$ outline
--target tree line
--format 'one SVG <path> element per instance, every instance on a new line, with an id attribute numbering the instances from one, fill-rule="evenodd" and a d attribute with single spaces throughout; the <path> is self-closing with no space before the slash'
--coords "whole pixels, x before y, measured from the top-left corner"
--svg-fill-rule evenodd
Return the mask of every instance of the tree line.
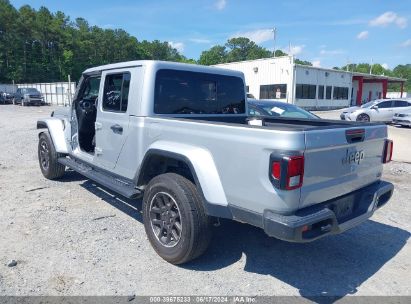
<path id="1" fill-rule="evenodd" d="M 89 67 L 116 62 L 147 59 L 194 63 L 208 65 L 272 57 L 274 53 L 245 37 L 231 38 L 223 45 L 216 45 L 202 52 L 198 60 L 187 58 L 181 54 L 166 41 L 140 41 L 122 29 L 104 29 L 100 27 L 90 25 L 84 18 L 78 18 L 74 20 L 60 11 L 52 13 L 45 7 L 41 7 L 37 10 L 27 4 L 17 9 L 7 0 L 0 0 L 0 82 L 10 83 L 14 81 L 18 83 L 50 82 L 67 80 L 67 76 L 71 75 L 73 80 L 78 80 L 82 72 Z M 380 64 L 371 65 L 362 63 L 334 68 L 358 72 L 369 73 L 371 68 L 372 73 L 407 78 L 406 90 L 411 90 L 411 64 L 399 65 L 392 70 L 386 69 Z M 313 65 L 308 61 L 304 61 L 297 58 L 296 63 L 306 65 Z M 280 50 L 275 50 L 275 56 L 283 56 L 288 54 Z"/>

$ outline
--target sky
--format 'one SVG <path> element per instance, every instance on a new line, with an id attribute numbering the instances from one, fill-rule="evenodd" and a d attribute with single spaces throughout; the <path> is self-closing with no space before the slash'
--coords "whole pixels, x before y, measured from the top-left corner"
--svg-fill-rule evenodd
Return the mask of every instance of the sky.
<path id="1" fill-rule="evenodd" d="M 391 69 L 400 64 L 411 63 L 411 0 L 251 0 L 154 0 L 150 1 L 102 0 L 72 0 L 68 1 L 38 0 L 11 0 L 10 2 L 17 8 L 27 4 L 37 9 L 44 5 L 53 12 L 62 11 L 73 20 L 78 17 L 84 17 L 90 24 L 106 28 L 122 28 L 140 40 L 156 40 L 167 41 L 188 58 L 198 59 L 202 52 L 218 44 L 223 45 L 230 37 L 246 36 L 258 44 L 272 50 L 276 48 L 296 55 L 299 59 L 311 61 L 315 66 L 330 67 L 362 62 L 371 63 L 380 63 Z M 273 28 L 276 28 L 276 38 L 274 42 Z"/>

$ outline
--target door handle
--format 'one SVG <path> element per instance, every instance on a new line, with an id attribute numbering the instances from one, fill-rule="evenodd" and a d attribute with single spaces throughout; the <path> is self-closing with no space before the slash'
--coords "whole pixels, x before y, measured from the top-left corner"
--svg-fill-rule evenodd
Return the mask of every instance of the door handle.
<path id="1" fill-rule="evenodd" d="M 110 127 L 113 132 L 119 134 L 121 134 L 123 131 L 123 127 L 121 125 L 117 124 L 113 125 Z"/>

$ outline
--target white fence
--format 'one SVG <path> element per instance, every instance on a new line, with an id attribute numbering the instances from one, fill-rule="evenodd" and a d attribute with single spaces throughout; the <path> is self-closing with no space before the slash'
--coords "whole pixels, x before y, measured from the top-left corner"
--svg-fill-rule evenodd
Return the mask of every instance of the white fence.
<path id="1" fill-rule="evenodd" d="M 12 84 L 0 84 L 0 92 L 11 93 L 15 93 L 17 88 L 17 86 Z"/>
<path id="2" fill-rule="evenodd" d="M 76 83 L 74 82 L 68 83 L 70 82 L 55 82 L 53 83 L 25 83 L 15 85 L 19 88 L 36 88 L 40 92 L 41 92 L 44 97 L 46 103 L 54 105 L 70 105 L 73 99 L 76 87 Z"/>
<path id="3" fill-rule="evenodd" d="M 387 92 L 386 97 L 389 98 L 400 98 L 401 96 L 401 92 Z M 410 98 L 411 96 L 411 92 L 403 92 L 402 98 Z"/>

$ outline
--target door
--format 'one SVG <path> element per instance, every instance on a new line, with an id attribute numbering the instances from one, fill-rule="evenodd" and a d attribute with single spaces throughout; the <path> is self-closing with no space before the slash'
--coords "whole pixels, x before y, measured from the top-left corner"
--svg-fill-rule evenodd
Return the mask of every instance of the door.
<path id="1" fill-rule="evenodd" d="M 102 72 L 102 93 L 99 97 L 99 103 L 97 117 L 95 125 L 96 133 L 95 163 L 100 166 L 104 167 L 108 169 L 113 169 L 116 165 L 119 156 L 128 133 L 129 125 L 128 105 L 130 85 L 131 75 L 130 71 L 123 70 L 119 71 Z"/>
<path id="2" fill-rule="evenodd" d="M 393 101 L 391 100 L 386 100 L 375 105 L 379 108 L 373 109 L 372 108 L 373 114 L 373 120 L 378 121 L 392 121 L 392 118 L 394 114 Z"/>
<path id="3" fill-rule="evenodd" d="M 394 100 L 394 109 L 393 113 L 402 113 L 406 112 L 407 113 L 411 111 L 411 102 L 409 102 L 405 100 Z"/>

